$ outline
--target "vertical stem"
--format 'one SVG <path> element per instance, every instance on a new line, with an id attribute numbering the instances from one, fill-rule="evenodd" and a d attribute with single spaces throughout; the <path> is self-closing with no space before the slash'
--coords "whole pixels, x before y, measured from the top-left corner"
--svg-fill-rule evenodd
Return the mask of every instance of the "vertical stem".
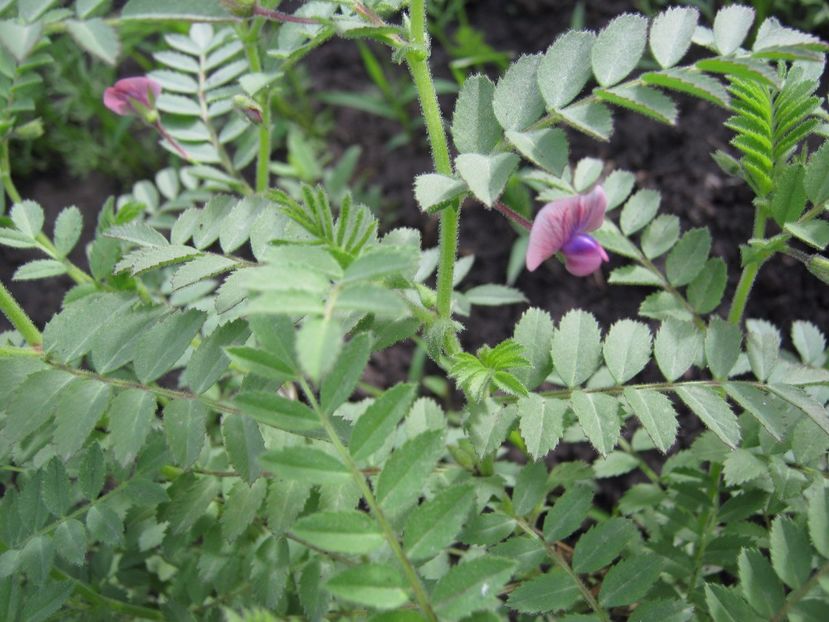
<path id="1" fill-rule="evenodd" d="M 421 49 L 409 52 L 406 57 L 417 91 L 432 151 L 433 160 L 436 172 L 446 175 L 453 174 L 450 152 L 435 88 L 428 62 L 428 44 L 426 30 L 425 0 L 411 0 L 410 8 L 411 32 L 413 43 Z M 460 210 L 460 202 L 454 201 L 441 212 L 439 245 L 440 252 L 437 287 L 437 311 L 440 318 L 447 320 L 451 318 L 451 307 L 455 264 L 457 251 Z M 450 339 L 447 345 L 450 352 L 458 350 L 457 339 Z"/>
<path id="2" fill-rule="evenodd" d="M 0 178 L 2 178 L 2 183 L 6 193 L 14 204 L 22 201 L 22 198 L 14 184 L 11 175 L 9 152 L 9 145 L 7 140 L 0 143 Z"/>
<path id="3" fill-rule="evenodd" d="M 702 570 L 704 554 L 709 542 L 710 535 L 713 528 L 716 524 L 719 510 L 720 481 L 723 465 L 716 464 L 712 464 L 710 468 L 710 474 L 711 484 L 708 492 L 710 506 L 700 530 L 699 537 L 695 547 L 694 566 L 693 572 L 688 587 L 688 598 L 691 599 L 693 593 Z"/>
<path id="4" fill-rule="evenodd" d="M 20 332 L 28 344 L 32 346 L 40 346 L 42 343 L 42 336 L 40 332 L 26 313 L 5 286 L 0 281 L 0 309 L 17 331 Z"/>
<path id="5" fill-rule="evenodd" d="M 262 121 L 259 127 L 258 134 L 259 144 L 257 158 L 255 188 L 256 192 L 261 193 L 269 188 L 269 171 L 271 148 L 271 113 L 270 90 L 267 86 L 264 92 L 257 95 L 255 99 L 262 109 Z M 245 52 L 252 72 L 257 73 L 262 72 L 262 65 L 258 45 L 258 36 L 262 26 L 262 21 L 258 19 L 245 34 L 244 38 Z"/>
<path id="6" fill-rule="evenodd" d="M 435 614 L 431 607 L 428 595 L 423 584 L 414 567 L 402 549 L 396 534 L 382 510 L 365 478 L 364 474 L 353 460 L 349 451 L 341 441 L 328 416 L 320 407 L 312 390 L 305 379 L 300 379 L 300 385 L 308 402 L 319 418 L 324 430 L 337 451 L 341 459 L 350 471 L 355 482 L 359 488 L 372 514 L 383 532 L 385 538 L 402 568 L 414 592 L 415 599 L 420 609 L 430 622 L 438 622 Z"/>
<path id="7" fill-rule="evenodd" d="M 762 261 L 753 261 L 744 267 L 734 295 L 728 317 L 728 321 L 733 324 L 738 325 L 741 323 L 747 302 L 756 278 L 762 265 Z M 755 209 L 755 216 L 753 232 L 753 238 L 761 238 L 765 237 L 766 216 L 762 212 L 761 206 L 758 205 Z"/>

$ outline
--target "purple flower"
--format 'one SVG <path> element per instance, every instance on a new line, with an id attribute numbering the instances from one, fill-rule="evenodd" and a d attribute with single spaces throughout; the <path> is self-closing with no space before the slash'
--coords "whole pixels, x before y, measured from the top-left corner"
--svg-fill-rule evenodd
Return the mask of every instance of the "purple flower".
<path id="1" fill-rule="evenodd" d="M 530 231 L 526 262 L 527 270 L 533 271 L 546 260 L 559 252 L 563 254 L 567 271 L 576 276 L 586 276 L 596 271 L 602 263 L 609 260 L 605 251 L 597 241 L 587 233 L 598 229 L 602 224 L 607 204 L 606 196 L 601 186 L 597 186 L 588 194 L 559 199 L 545 205 L 536 216 Z"/>
<path id="2" fill-rule="evenodd" d="M 136 113 L 143 114 L 141 108 L 152 111 L 155 107 L 155 101 L 161 92 L 161 84 L 147 77 L 133 77 L 119 80 L 111 87 L 105 89 L 103 100 L 105 106 L 117 114 L 123 116 Z"/>

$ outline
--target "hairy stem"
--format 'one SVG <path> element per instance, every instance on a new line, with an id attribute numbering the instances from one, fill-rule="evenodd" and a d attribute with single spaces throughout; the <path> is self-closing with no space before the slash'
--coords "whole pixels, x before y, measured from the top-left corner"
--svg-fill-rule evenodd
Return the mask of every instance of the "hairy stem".
<path id="1" fill-rule="evenodd" d="M 431 148 L 435 171 L 448 176 L 453 172 L 450 153 L 442 115 L 428 61 L 426 23 L 425 0 L 412 0 L 410 7 L 411 31 L 413 42 L 419 49 L 407 53 L 406 59 L 415 84 Z M 457 253 L 460 212 L 460 205 L 458 201 L 454 201 L 441 212 L 439 245 L 440 249 L 437 286 L 437 311 L 440 318 L 446 320 L 451 318 L 454 271 Z M 456 352 L 459 348 L 455 335 L 447 341 L 446 348 L 451 353 Z"/>
<path id="2" fill-rule="evenodd" d="M 328 416 L 320 407 L 312 390 L 305 379 L 300 379 L 300 385 L 309 404 L 316 413 L 324 430 L 337 451 L 342 461 L 349 470 L 371 512 L 381 529 L 387 542 L 402 568 L 414 592 L 415 599 L 419 607 L 430 622 L 438 622 L 430 603 L 428 595 L 422 582 L 411 562 L 405 554 L 394 530 L 379 505 L 362 471 L 352 458 L 350 452 L 341 441 Z"/>
<path id="3" fill-rule="evenodd" d="M 702 570 L 704 555 L 709 542 L 712 530 L 716 526 L 719 509 L 719 500 L 722 465 L 713 463 L 710 468 L 710 484 L 708 492 L 709 508 L 703 519 L 695 546 L 694 567 L 688 586 L 688 597 L 691 599 Z"/>
<path id="4" fill-rule="evenodd" d="M 42 336 L 40 332 L 28 315 L 18 303 L 1 281 L 0 284 L 0 310 L 7 318 L 12 325 L 23 337 L 28 344 L 35 347 L 42 345 Z"/>
<path id="5" fill-rule="evenodd" d="M 265 8 L 254 4 L 253 15 L 264 18 L 270 21 L 274 21 L 286 23 L 293 23 L 313 25 L 318 25 L 320 20 L 313 18 L 306 18 L 292 15 L 281 11 Z"/>
<path id="6" fill-rule="evenodd" d="M 9 145 L 7 140 L 0 143 L 0 178 L 2 178 L 2 183 L 6 193 L 13 203 L 18 203 L 23 200 L 20 194 L 14 184 L 11 175 L 11 171 L 9 153 Z"/>
<path id="7" fill-rule="evenodd" d="M 585 600 L 594 612 L 598 618 L 604 622 L 610 622 L 609 614 L 600 605 L 588 587 L 556 548 L 555 546 L 546 541 L 541 533 L 534 527 L 521 518 L 515 518 L 519 527 L 529 535 L 542 543 L 549 558 L 570 577 L 574 581 Z"/>
<path id="8" fill-rule="evenodd" d="M 743 316 L 751 290 L 762 265 L 763 261 L 752 261 L 744 267 L 734 295 L 728 317 L 728 321 L 733 324 L 738 325 L 741 323 Z M 759 205 L 755 207 L 755 217 L 753 231 L 753 238 L 762 238 L 765 236 L 766 218 Z"/>

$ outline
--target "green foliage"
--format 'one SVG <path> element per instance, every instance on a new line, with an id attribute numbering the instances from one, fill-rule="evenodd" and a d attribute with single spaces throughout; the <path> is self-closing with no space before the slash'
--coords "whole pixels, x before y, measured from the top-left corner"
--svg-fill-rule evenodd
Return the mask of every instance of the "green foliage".
<path id="1" fill-rule="evenodd" d="M 669 9 L 654 18 L 623 14 L 598 33 L 566 32 L 542 54 L 517 58 L 495 82 L 478 74 L 463 81 L 450 126 L 458 157 L 440 153 L 441 118 L 422 94 L 435 84 L 416 69 L 428 55 L 422 3 L 381 0 L 363 4 L 307 2 L 283 24 L 234 21 L 221 3 L 130 0 L 119 14 L 123 25 L 197 20 L 195 25 L 162 30 L 165 49 L 154 51 L 165 127 L 198 161 L 166 169 L 103 206 L 87 255 L 90 274 L 69 259 L 84 227 L 80 209 L 67 207 L 51 227 L 36 201 L 14 199 L 0 221 L 0 244 L 42 255 L 17 270 L 18 281 L 66 275 L 77 282 L 44 330 L 4 333 L 0 345 L 0 616 L 11 621 L 61 619 L 280 619 L 467 620 L 560 618 L 564 620 L 805 620 L 825 618 L 829 564 L 829 423 L 826 337 L 805 319 L 792 322 L 790 336 L 763 319 L 743 321 L 736 295 L 727 321 L 720 318 L 730 273 L 707 227 L 684 230 L 656 189 L 635 189 L 635 176 L 589 156 L 570 165 L 565 125 L 602 140 L 611 137 L 613 104 L 674 125 L 678 114 L 666 90 L 686 92 L 729 109 L 740 161 L 721 153 L 717 158 L 753 188 L 760 225 L 771 218 L 780 232 L 767 235 L 759 224 L 743 253 L 743 276 L 781 251 L 800 259 L 793 239 L 820 250 L 829 242 L 824 215 L 829 150 L 802 147 L 807 136 L 823 132 L 823 102 L 815 95 L 825 44 L 767 18 L 752 37 L 754 11 L 734 5 L 721 10 L 707 30 L 693 8 Z M 441 213 L 453 245 L 452 214 L 468 194 L 491 208 L 533 190 L 542 203 L 604 185 L 609 213 L 594 237 L 623 263 L 610 273 L 609 283 L 652 288 L 633 317 L 603 327 L 590 310 L 574 309 L 560 317 L 529 307 L 501 342 L 466 353 L 455 333 L 473 307 L 526 303 L 522 291 L 494 282 L 459 288 L 476 258 L 455 258 L 454 247 L 424 248 L 417 230 L 382 230 L 372 211 L 347 189 L 356 151 L 327 173 L 307 136 L 278 124 L 256 127 L 230 114 L 234 95 L 249 97 L 269 115 L 281 108 L 282 80 L 300 58 L 333 35 L 381 41 L 412 68 L 436 156 L 446 161 L 415 180 L 414 193 L 423 210 Z M 2 144 L 28 121 L 52 37 L 67 31 L 85 49 L 109 62 L 119 53 L 104 2 L 80 1 L 65 10 L 49 0 L 0 2 L 0 95 L 8 105 L 0 115 Z M 398 341 L 417 347 L 408 377 L 373 386 Z M 388 103 L 396 93 L 375 53 L 363 47 L 363 61 Z M 21 329 L 12 298 L 1 288 L 0 309 Z M 618 502 L 604 493 L 628 474 L 641 482 L 622 489 Z M 706 50 L 694 65 L 679 66 L 693 43 Z M 479 40 L 468 63 L 490 63 Z M 257 160 L 256 193 L 242 171 Z M 289 163 L 270 161 L 283 137 Z M 385 21 L 408 7 L 400 26 Z"/>

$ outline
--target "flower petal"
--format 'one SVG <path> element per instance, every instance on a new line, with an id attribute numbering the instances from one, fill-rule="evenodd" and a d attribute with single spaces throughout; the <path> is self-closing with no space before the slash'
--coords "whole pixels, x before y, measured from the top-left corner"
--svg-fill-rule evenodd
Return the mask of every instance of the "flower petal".
<path id="1" fill-rule="evenodd" d="M 602 186 L 596 186 L 589 194 L 581 196 L 580 211 L 577 228 L 580 233 L 590 232 L 595 230 L 602 226 L 607 205 L 607 198 Z"/>
<path id="2" fill-rule="evenodd" d="M 153 79 L 141 76 L 118 80 L 113 86 L 106 89 L 104 93 L 104 105 L 118 115 L 128 115 L 134 112 L 133 102 L 137 102 L 147 108 L 154 108 L 154 102 L 161 92 L 161 85 Z"/>
<path id="3" fill-rule="evenodd" d="M 578 220 L 581 197 L 575 196 L 556 200 L 544 206 L 537 215 L 530 231 L 526 260 L 527 269 L 532 272 L 543 262 L 558 252 L 570 239 L 576 232 L 576 227 Z"/>
<path id="4" fill-rule="evenodd" d="M 608 261 L 609 259 L 605 251 L 597 241 L 588 235 L 582 234 L 578 234 L 571 239 L 562 249 L 565 259 L 565 266 L 568 272 L 576 276 L 586 276 L 593 273 L 601 266 L 602 262 Z"/>

